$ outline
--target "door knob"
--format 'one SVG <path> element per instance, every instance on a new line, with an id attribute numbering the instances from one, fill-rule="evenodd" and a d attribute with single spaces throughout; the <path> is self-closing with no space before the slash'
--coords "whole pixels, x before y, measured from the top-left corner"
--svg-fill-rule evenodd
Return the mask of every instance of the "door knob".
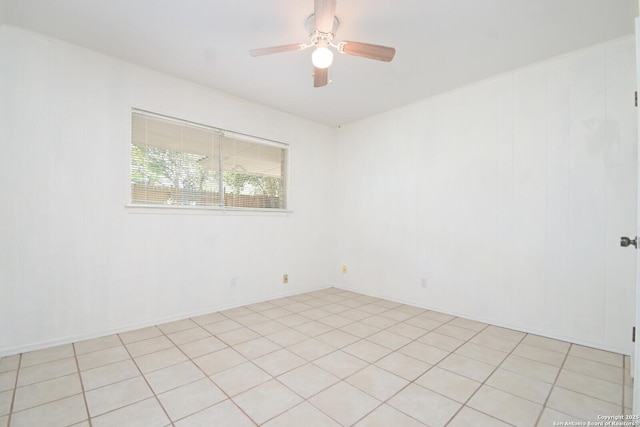
<path id="1" fill-rule="evenodd" d="M 633 239 L 631 239 L 627 237 L 621 237 L 620 245 L 623 247 L 627 247 L 631 245 L 632 245 L 637 248 L 637 236 Z"/>

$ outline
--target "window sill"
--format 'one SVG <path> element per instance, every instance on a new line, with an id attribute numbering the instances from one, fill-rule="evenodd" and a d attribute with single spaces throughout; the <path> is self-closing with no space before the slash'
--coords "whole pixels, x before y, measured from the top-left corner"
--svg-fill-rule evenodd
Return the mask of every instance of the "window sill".
<path id="1" fill-rule="evenodd" d="M 269 216 L 278 216 L 289 215 L 294 212 L 290 210 L 259 208 L 244 208 L 216 206 L 194 206 L 172 205 L 157 205 L 135 204 L 127 203 L 125 207 L 128 213 L 135 214 L 156 214 L 201 215 L 246 215 Z"/>

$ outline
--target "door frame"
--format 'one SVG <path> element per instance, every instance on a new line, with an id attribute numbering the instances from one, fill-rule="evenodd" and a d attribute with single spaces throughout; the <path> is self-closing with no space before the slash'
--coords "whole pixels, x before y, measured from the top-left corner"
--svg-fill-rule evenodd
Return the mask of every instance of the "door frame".
<path id="1" fill-rule="evenodd" d="M 630 372 L 634 379 L 633 386 L 633 396 L 632 400 L 633 406 L 633 414 L 640 414 L 640 353 L 639 340 L 637 339 L 632 347 Z M 636 235 L 640 237 L 640 107 L 636 108 L 637 137 L 638 150 L 637 165 L 637 181 L 638 185 L 637 189 L 638 195 L 636 217 L 637 215 Z M 635 299 L 635 308 L 634 325 L 640 325 L 640 251 L 636 250 L 636 257 Z M 635 42 L 636 64 L 636 90 L 640 93 L 640 17 L 635 17 Z M 638 0 L 638 9 L 640 12 L 640 0 Z"/>

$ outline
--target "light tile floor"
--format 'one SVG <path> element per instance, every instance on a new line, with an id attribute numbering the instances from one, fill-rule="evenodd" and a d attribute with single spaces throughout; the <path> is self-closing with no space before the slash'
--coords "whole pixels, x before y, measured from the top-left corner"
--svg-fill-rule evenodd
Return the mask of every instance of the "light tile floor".
<path id="1" fill-rule="evenodd" d="M 552 426 L 555 421 L 595 421 L 599 415 L 630 414 L 632 390 L 628 357 L 468 320 L 347 291 L 331 288 L 100 338 L 0 359 L 0 427 L 45 426 L 256 426 L 453 426 Z"/>

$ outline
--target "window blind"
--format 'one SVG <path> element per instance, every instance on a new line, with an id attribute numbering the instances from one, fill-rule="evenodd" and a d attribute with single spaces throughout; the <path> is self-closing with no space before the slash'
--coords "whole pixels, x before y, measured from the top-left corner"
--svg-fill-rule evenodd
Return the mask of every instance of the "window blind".
<path id="1" fill-rule="evenodd" d="M 206 206 L 224 206 L 242 208 L 287 209 L 286 195 L 287 145 L 250 136 L 145 112 L 134 109 L 132 116 L 131 165 L 131 203 L 149 205 Z"/>

